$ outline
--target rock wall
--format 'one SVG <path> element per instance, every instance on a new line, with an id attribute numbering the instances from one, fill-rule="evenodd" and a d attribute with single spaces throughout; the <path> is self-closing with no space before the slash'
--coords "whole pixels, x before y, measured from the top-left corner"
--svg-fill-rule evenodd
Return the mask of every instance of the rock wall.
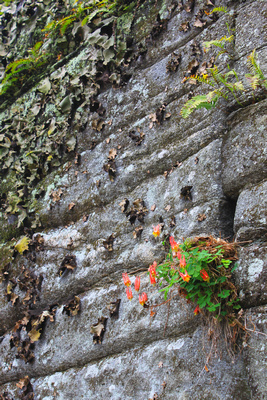
<path id="1" fill-rule="evenodd" d="M 19 93 L 12 104 L 5 97 L 1 115 L 2 131 L 9 129 L 25 153 L 27 146 L 32 153 L 48 129 L 64 132 L 64 149 L 57 137 L 53 144 L 56 156 L 48 146 L 45 155 L 53 154 L 55 163 L 40 172 L 30 191 L 34 196 L 27 208 L 16 202 L 21 211 L 14 209 L 5 220 L 6 208 L 2 208 L 2 244 L 22 234 L 33 234 L 30 249 L 21 256 L 12 254 L 8 264 L 2 251 L 3 266 L 9 265 L 0 292 L 1 343 L 0 348 L 0 392 L 3 399 L 33 398 L 42 400 L 103 399 L 119 400 L 156 399 L 180 400 L 190 399 L 267 399 L 266 382 L 266 129 L 266 97 L 264 92 L 247 92 L 245 106 L 241 107 L 233 100 L 208 111 L 198 110 L 185 120 L 179 111 L 192 91 L 196 94 L 202 88 L 181 82 L 192 61 L 198 60 L 199 65 L 211 58 L 198 45 L 226 34 L 226 21 L 235 31 L 233 64 L 238 73 L 245 74 L 247 57 L 256 48 L 262 71 L 267 72 L 265 31 L 267 7 L 264 1 L 223 1 L 219 5 L 228 7 L 229 13 L 214 20 L 202 16 L 202 27 L 194 26 L 200 11 L 210 2 L 196 1 L 191 13 L 186 11 L 187 2 L 159 1 L 142 4 L 131 27 L 135 42 L 134 58 L 127 68 L 127 82 L 119 85 L 102 82 L 97 92 L 84 83 L 96 49 L 88 32 L 81 46 L 68 52 L 39 78 L 26 93 Z M 247 329 L 247 337 L 233 360 L 222 341 L 216 349 L 210 349 L 207 330 L 200 316 L 194 316 L 192 306 L 178 297 L 158 308 L 153 317 L 135 301 L 127 301 L 120 274 L 126 271 L 131 274 L 145 270 L 154 260 L 161 261 L 165 253 L 159 240 L 152 237 L 152 226 L 164 221 L 164 233 L 171 233 L 176 239 L 203 234 L 233 238 L 242 242 L 239 253 L 239 264 L 235 274 Z M 48 310 L 49 315 L 38 341 L 31 345 L 22 318 L 29 307 L 33 316 Z M 9 193 L 22 165 L 13 158 L 3 169 L 1 188 L 3 193 Z M 147 212 L 131 224 L 119 205 L 126 197 L 131 208 L 142 200 Z M 15 48 L 17 52 L 28 44 L 24 33 L 30 26 L 36 31 L 44 11 L 37 1 L 38 14 L 22 27 Z M 91 327 L 102 319 L 105 329 L 102 343 L 94 343 Z M 79 296 L 81 304 L 81 313 L 68 315 L 66 306 L 73 296 Z M 166 68 L 174 53 L 182 56 L 176 72 Z M 118 316 L 111 316 L 107 306 L 121 298 Z M 28 394 L 15 384 L 25 376 L 29 376 Z M 191 185 L 192 199 L 183 199 L 181 189 Z M 18 229 L 17 224 L 22 208 L 27 214 Z M 23 141 L 32 131 L 39 142 Z M 162 296 L 154 293 L 151 304 L 162 302 Z M 149 282 L 145 279 L 142 289 L 151 293 Z M 113 233 L 113 251 L 108 251 L 109 239 Z M 143 229 L 136 239 L 133 233 L 140 225 Z M 190 29 L 180 29 L 185 20 L 189 22 Z M 96 96 L 97 110 L 92 104 L 92 96 Z M 8 160 L 10 153 L 2 153 L 2 157 Z M 33 159 L 30 164 L 33 169 L 38 160 Z M 225 61 L 223 55 L 220 62 L 223 69 Z M 158 111 L 164 104 L 165 114 Z M 204 368 L 211 353 L 208 369 Z M 72 272 L 63 271 L 70 265 Z M 59 158 L 59 146 L 64 156 Z M 36 227 L 30 227 L 31 217 Z"/>

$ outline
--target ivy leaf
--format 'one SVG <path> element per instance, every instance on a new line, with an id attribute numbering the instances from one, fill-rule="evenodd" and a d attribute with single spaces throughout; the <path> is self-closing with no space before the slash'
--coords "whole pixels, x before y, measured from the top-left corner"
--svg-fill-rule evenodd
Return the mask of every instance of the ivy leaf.
<path id="1" fill-rule="evenodd" d="M 19 240 L 16 244 L 15 246 L 15 250 L 16 250 L 21 254 L 25 251 L 29 249 L 29 246 L 28 245 L 30 241 L 30 239 L 25 236 Z"/>

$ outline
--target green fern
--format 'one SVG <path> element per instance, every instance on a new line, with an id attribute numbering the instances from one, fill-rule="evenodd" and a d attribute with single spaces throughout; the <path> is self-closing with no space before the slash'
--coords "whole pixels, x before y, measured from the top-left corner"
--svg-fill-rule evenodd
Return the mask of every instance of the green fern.
<path id="1" fill-rule="evenodd" d="M 227 14 L 228 12 L 227 7 L 216 7 L 209 13 L 217 13 L 222 12 Z"/>
<path id="2" fill-rule="evenodd" d="M 248 67 L 251 73 L 245 75 L 251 86 L 254 90 L 258 87 L 261 86 L 267 89 L 267 80 L 264 75 L 261 69 L 257 60 L 257 55 L 254 48 L 252 53 L 248 56 Z"/>
<path id="3" fill-rule="evenodd" d="M 203 108 L 207 109 L 208 110 L 214 107 L 215 107 L 216 104 L 218 100 L 221 95 L 216 89 L 215 91 L 210 92 L 206 95 L 199 95 L 195 96 L 186 102 L 182 108 L 180 112 L 181 116 L 186 119 L 192 112 L 198 109 Z"/>
<path id="4" fill-rule="evenodd" d="M 210 50 L 211 46 L 215 46 L 222 49 L 224 53 L 225 51 L 226 53 L 225 44 L 228 43 L 229 43 L 233 41 L 234 39 L 234 35 L 229 36 L 231 37 L 227 37 L 225 36 L 220 39 L 216 40 L 208 41 L 203 43 L 204 51 L 207 52 Z"/>

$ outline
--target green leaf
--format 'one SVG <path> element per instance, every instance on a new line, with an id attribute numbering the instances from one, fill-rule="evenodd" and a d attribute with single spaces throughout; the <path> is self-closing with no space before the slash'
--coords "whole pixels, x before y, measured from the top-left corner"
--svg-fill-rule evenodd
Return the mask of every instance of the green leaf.
<path id="1" fill-rule="evenodd" d="M 227 298 L 230 294 L 230 290 L 223 290 L 222 292 L 218 294 L 218 297 L 223 298 Z"/>
<path id="2" fill-rule="evenodd" d="M 235 266 L 231 269 L 231 273 L 233 273 L 236 269 L 238 266 L 238 262 L 237 262 L 233 265 Z"/>
<path id="3" fill-rule="evenodd" d="M 25 236 L 19 240 L 16 244 L 14 248 L 21 254 L 25 251 L 29 249 L 28 245 L 30 241 L 31 240 L 27 237 Z"/>
<path id="4" fill-rule="evenodd" d="M 214 107 L 215 107 L 216 104 L 221 94 L 218 93 L 218 91 L 212 91 L 214 92 L 210 92 L 206 95 L 199 95 L 195 96 L 186 102 L 184 106 L 182 108 L 180 112 L 181 116 L 186 119 L 192 112 L 196 110 L 201 108 L 205 108 L 208 110 Z"/>

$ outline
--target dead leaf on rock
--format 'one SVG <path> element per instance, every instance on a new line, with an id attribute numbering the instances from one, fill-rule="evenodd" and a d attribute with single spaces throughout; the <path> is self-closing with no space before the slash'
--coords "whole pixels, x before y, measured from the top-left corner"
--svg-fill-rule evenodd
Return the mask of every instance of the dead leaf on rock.
<path id="1" fill-rule="evenodd" d="M 116 166 L 115 161 L 110 161 L 106 164 L 104 164 L 103 168 L 105 169 L 103 170 L 109 174 L 109 178 L 111 182 L 114 182 L 116 174 Z"/>
<path id="2" fill-rule="evenodd" d="M 126 215 L 129 219 L 130 223 L 133 224 L 135 223 L 136 219 L 140 222 L 143 223 L 144 219 L 144 216 L 148 213 L 148 209 L 146 208 L 143 200 L 139 198 L 133 202 L 133 205 L 130 210 Z"/>
<path id="3" fill-rule="evenodd" d="M 195 74 L 196 73 L 199 66 L 199 62 L 195 59 L 193 60 L 188 64 L 187 71 L 187 76 L 190 76 Z"/>
<path id="4" fill-rule="evenodd" d="M 69 255 L 65 256 L 61 264 L 61 266 L 58 273 L 61 277 L 66 270 L 66 272 L 70 271 L 72 272 L 77 266 L 76 256 L 74 255 Z"/>
<path id="5" fill-rule="evenodd" d="M 133 130 L 129 132 L 128 136 L 134 141 L 137 146 L 141 145 L 142 141 L 144 140 L 144 136 L 145 136 L 143 132 L 141 132 L 138 134 L 135 133 L 137 132 Z"/>
<path id="6" fill-rule="evenodd" d="M 15 293 L 11 293 L 10 300 L 13 306 L 14 306 L 19 297 Z"/>
<path id="7" fill-rule="evenodd" d="M 197 218 L 199 222 L 201 222 L 205 220 L 206 219 L 206 215 L 204 214 L 198 214 L 198 218 Z"/>
<path id="8" fill-rule="evenodd" d="M 115 161 L 114 161 L 117 155 L 117 150 L 114 148 L 113 148 L 109 150 L 108 163 L 103 166 L 104 170 L 107 172 L 108 172 L 111 182 L 113 182 L 115 178 L 116 172 L 116 168 Z"/>
<path id="9" fill-rule="evenodd" d="M 156 207 L 155 203 L 154 205 L 152 205 L 150 210 L 153 211 L 155 211 Z"/>
<path id="10" fill-rule="evenodd" d="M 143 231 L 143 226 L 138 226 L 138 228 L 137 226 L 133 232 L 133 236 L 135 239 L 140 238 Z"/>
<path id="11" fill-rule="evenodd" d="M 168 204 L 165 208 L 166 211 L 169 212 L 171 208 L 170 204 L 169 206 Z"/>
<path id="12" fill-rule="evenodd" d="M 48 318 L 52 323 L 54 320 L 55 310 L 54 308 L 51 312 L 47 310 L 41 312 L 40 314 L 38 310 L 29 310 L 28 313 L 30 317 L 29 323 L 28 326 L 30 323 L 31 328 L 28 333 L 29 336 L 32 342 L 38 341 L 40 337 L 45 325 L 45 323 Z"/>
<path id="13" fill-rule="evenodd" d="M 165 120 L 169 119 L 171 117 L 171 113 L 169 112 L 165 114 L 164 119 Z"/>
<path id="14" fill-rule="evenodd" d="M 83 222 L 87 222 L 87 221 L 89 217 L 89 215 L 88 214 L 84 214 L 83 217 Z"/>
<path id="15" fill-rule="evenodd" d="M 111 302 L 107 305 L 107 309 L 108 309 L 110 313 L 110 317 L 115 318 L 117 319 L 119 315 L 119 309 L 121 301 L 121 299 L 117 299 L 115 302 Z"/>
<path id="16" fill-rule="evenodd" d="M 61 197 L 63 193 L 63 192 L 61 188 L 57 189 L 59 190 L 52 191 L 50 192 L 50 196 L 54 202 L 59 202 Z"/>
<path id="17" fill-rule="evenodd" d="M 103 120 L 99 119 L 94 119 L 92 122 L 91 127 L 95 130 L 99 132 L 104 128 L 105 124 L 105 122 Z"/>
<path id="18" fill-rule="evenodd" d="M 106 317 L 100 317 L 102 318 L 98 318 L 98 323 L 91 326 L 90 332 L 93 334 L 93 343 L 97 344 L 101 344 L 102 342 L 105 330 L 107 319 Z"/>
<path id="19" fill-rule="evenodd" d="M 107 239 L 103 241 L 103 244 L 105 248 L 106 249 L 110 252 L 113 251 L 113 243 L 115 239 L 115 235 L 112 233 Z"/>
<path id="20" fill-rule="evenodd" d="M 190 26 L 189 21 L 186 21 L 182 23 L 179 28 L 179 31 L 187 32 L 190 28 Z"/>
<path id="21" fill-rule="evenodd" d="M 72 315 L 73 316 L 77 315 L 80 311 L 81 308 L 80 303 L 80 299 L 78 296 L 74 296 L 74 298 L 70 299 L 64 307 L 63 310 L 63 314 L 65 311 L 68 316 Z"/>
<path id="22" fill-rule="evenodd" d="M 117 155 L 117 150 L 114 148 L 113 148 L 109 150 L 109 154 L 108 159 L 111 160 L 115 160 L 115 159 Z"/>
<path id="23" fill-rule="evenodd" d="M 180 192 L 181 197 L 186 200 L 192 200 L 192 196 L 191 192 L 192 186 L 186 186 L 182 188 Z"/>
<path id="24" fill-rule="evenodd" d="M 162 106 L 157 109 L 156 112 L 156 120 L 158 124 L 161 124 L 163 122 L 166 106 L 166 104 L 162 104 Z"/>
<path id="25" fill-rule="evenodd" d="M 75 207 L 75 203 L 73 202 L 71 202 L 68 206 L 69 212 L 71 210 Z"/>
<path id="26" fill-rule="evenodd" d="M 20 380 L 16 385 L 19 389 L 23 390 L 22 394 L 20 398 L 22 400 L 34 400 L 34 394 L 32 384 L 31 384 L 29 376 L 25 376 L 24 378 L 20 379 Z"/>
<path id="27" fill-rule="evenodd" d="M 178 68 L 181 61 L 181 53 L 177 54 L 174 52 L 173 52 L 170 59 L 167 64 L 166 67 L 167 71 L 172 72 L 176 72 Z"/>
<path id="28" fill-rule="evenodd" d="M 126 198 L 124 198 L 119 204 L 119 205 L 121 208 L 122 213 L 126 212 L 127 209 L 129 204 L 129 200 Z"/>
<path id="29" fill-rule="evenodd" d="M 193 25 L 194 26 L 200 28 L 204 27 L 205 26 L 207 22 L 202 20 L 201 18 L 197 18 Z"/>
<path id="30" fill-rule="evenodd" d="M 175 226 L 176 226 L 176 220 L 175 216 L 172 216 L 170 221 L 169 225 L 171 228 Z"/>
<path id="31" fill-rule="evenodd" d="M 35 250 L 38 251 L 43 251 L 44 249 L 44 243 L 45 241 L 42 235 L 40 234 L 36 234 L 33 238 L 30 244 L 32 246 L 34 246 Z"/>

